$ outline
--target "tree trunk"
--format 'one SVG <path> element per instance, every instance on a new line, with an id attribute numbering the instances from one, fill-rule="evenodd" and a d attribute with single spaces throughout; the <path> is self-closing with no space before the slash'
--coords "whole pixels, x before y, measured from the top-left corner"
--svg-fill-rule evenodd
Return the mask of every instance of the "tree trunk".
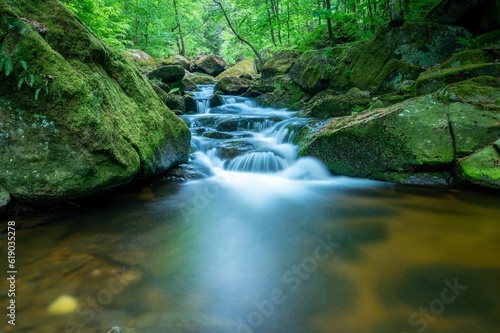
<path id="1" fill-rule="evenodd" d="M 266 9 L 268 17 L 270 28 L 270 32 L 273 44 L 275 47 L 277 46 L 275 38 L 275 34 L 273 24 L 270 10 L 269 5 L 269 0 L 266 0 Z"/>
<path id="2" fill-rule="evenodd" d="M 183 56 L 185 56 L 185 48 L 184 39 L 180 22 L 179 20 L 179 16 L 177 6 L 177 1 L 175 0 L 173 0 L 174 9 L 175 13 L 175 19 L 179 32 L 180 48 L 178 43 L 179 54 Z"/>
<path id="3" fill-rule="evenodd" d="M 328 34 L 330 42 L 330 43 L 333 47 L 334 43 L 334 40 L 332 28 L 332 24 L 330 15 L 328 15 L 327 20 Z M 326 0 L 326 9 L 329 11 L 331 11 L 331 0 Z"/>
<path id="4" fill-rule="evenodd" d="M 236 37 L 242 42 L 249 46 L 252 50 L 258 59 L 261 64 L 263 64 L 264 63 L 260 54 L 254 46 L 247 40 L 238 33 L 237 32 L 233 26 L 222 4 L 217 0 L 213 0 L 213 1 L 221 10 L 226 20 L 229 27 Z"/>

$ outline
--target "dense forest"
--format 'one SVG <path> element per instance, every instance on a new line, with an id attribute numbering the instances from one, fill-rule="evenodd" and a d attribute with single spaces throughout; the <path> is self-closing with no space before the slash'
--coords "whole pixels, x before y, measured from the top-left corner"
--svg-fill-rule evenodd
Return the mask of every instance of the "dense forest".
<path id="1" fill-rule="evenodd" d="M 129 48 L 141 49 L 155 57 L 160 58 L 179 53 L 188 57 L 213 53 L 218 54 L 230 61 L 252 56 L 254 52 L 265 54 L 281 49 L 297 49 L 301 51 L 354 41 L 372 36 L 378 27 L 389 22 L 399 22 L 403 20 L 415 20 L 420 18 L 438 1 L 434 0 L 337 0 L 267 0 L 263 1 L 251 0 L 130 0 L 126 1 L 110 0 L 64 0 L 67 6 L 100 37 L 110 45 L 118 49 Z"/>

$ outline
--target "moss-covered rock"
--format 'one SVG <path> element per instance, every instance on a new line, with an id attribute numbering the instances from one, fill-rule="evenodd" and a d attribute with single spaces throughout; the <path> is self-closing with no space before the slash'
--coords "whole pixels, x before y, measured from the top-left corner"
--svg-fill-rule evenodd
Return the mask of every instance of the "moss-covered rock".
<path id="1" fill-rule="evenodd" d="M 227 63 L 220 57 L 212 54 L 201 58 L 195 62 L 195 69 L 204 73 L 212 76 L 216 76 L 223 72 Z"/>
<path id="2" fill-rule="evenodd" d="M 161 61 L 162 65 L 178 65 L 182 67 L 187 70 L 189 70 L 190 66 L 190 63 L 188 59 L 181 55 L 172 55 Z"/>
<path id="3" fill-rule="evenodd" d="M 437 92 L 440 99 L 447 103 L 455 102 L 459 102 L 471 104 L 481 109 L 500 112 L 500 79 L 489 76 L 482 76 L 449 85 Z"/>
<path id="4" fill-rule="evenodd" d="M 154 59 L 144 51 L 136 49 L 127 49 L 122 54 L 127 58 L 131 59 L 138 69 L 144 74 L 149 72 L 158 66 L 157 65 Z"/>
<path id="5" fill-rule="evenodd" d="M 471 154 L 475 151 L 484 147 L 500 137 L 500 113 L 482 110 L 475 107 L 469 104 L 459 103 L 453 103 L 449 105 L 449 119 L 455 147 L 455 153 L 456 157 L 463 157 Z"/>
<path id="6" fill-rule="evenodd" d="M 304 107 L 304 109 L 301 113 L 302 116 L 309 117 L 326 118 L 350 115 L 355 111 L 359 111 L 367 109 L 372 100 L 366 95 L 355 93 L 347 94 L 343 95 L 339 95 L 330 90 L 325 90 L 314 96 Z"/>
<path id="7" fill-rule="evenodd" d="M 195 72 L 196 73 L 191 73 L 186 76 L 190 81 L 198 85 L 203 84 L 215 84 L 216 82 L 215 78 L 213 76 L 206 74 Z"/>
<path id="8" fill-rule="evenodd" d="M 183 67 L 178 65 L 166 65 L 157 68 L 146 74 L 149 79 L 156 79 L 160 80 L 164 83 L 168 84 L 172 82 L 179 81 L 183 79 L 185 75 L 185 71 Z"/>
<path id="9" fill-rule="evenodd" d="M 464 65 L 480 64 L 489 63 L 493 61 L 493 57 L 491 54 L 484 51 L 480 49 L 474 49 L 470 50 L 465 50 L 454 54 L 448 59 L 439 66 L 438 69 L 443 69 L 463 66 Z"/>
<path id="10" fill-rule="evenodd" d="M 299 56 L 299 54 L 295 52 L 287 50 L 282 50 L 273 54 L 269 60 L 264 64 L 261 73 L 261 78 L 267 78 L 278 75 L 282 75 L 287 74 Z"/>
<path id="11" fill-rule="evenodd" d="M 446 114 L 446 105 L 439 102 L 434 96 L 426 96 L 406 101 L 387 108 L 364 112 L 354 116 L 334 118 L 324 125 L 303 127 L 296 139 L 300 148 L 300 155 L 314 156 L 323 161 L 331 171 L 338 174 L 402 182 L 416 174 L 441 171 L 446 168 L 450 170 L 454 157 L 454 149 Z"/>
<path id="12" fill-rule="evenodd" d="M 67 9 L 57 0 L 46 0 L 42 7 L 38 1 L 13 0 L 0 3 L 0 31 L 6 32 L 1 40 L 1 52 L 13 55 L 15 48 L 26 50 L 22 55 L 14 56 L 14 72 L 6 78 L 2 74 L 0 88 L 0 185 L 20 201 L 31 204 L 48 203 L 77 198 L 127 183 L 135 176 L 147 176 L 159 173 L 187 160 L 189 147 L 190 134 L 186 124 L 166 108 L 146 80 L 131 62 L 107 47 L 94 35 Z M 42 36 L 28 24 L 22 29 L 21 17 L 28 17 L 46 25 L 48 32 Z M 17 88 L 20 79 L 25 73 L 20 61 L 25 61 L 29 73 L 33 74 L 33 87 L 24 84 L 21 89 Z M 7 29 L 14 22 L 19 28 Z"/>
<path id="13" fill-rule="evenodd" d="M 500 138 L 495 143 L 483 149 L 478 151 L 473 154 L 458 161 L 457 168 L 458 181 L 460 184 L 478 186 L 484 187 L 496 190 L 500 190 Z"/>
<path id="14" fill-rule="evenodd" d="M 492 51 L 496 51 L 500 50 L 500 29 L 498 29 L 479 36 L 475 39 L 475 44 L 476 42 L 477 46 L 483 50 Z"/>
<path id="15" fill-rule="evenodd" d="M 6 208 L 10 201 L 10 193 L 6 190 L 0 186 L 0 214 L 4 212 Z"/>
<path id="16" fill-rule="evenodd" d="M 439 69 L 427 71 L 420 74 L 417 80 L 416 86 L 417 94 L 419 95 L 430 94 L 450 84 L 455 83 L 480 76 L 487 76 L 500 77 L 500 63 L 487 63 L 485 64 L 475 64 L 443 69 Z"/>
<path id="17" fill-rule="evenodd" d="M 272 90 L 257 98 L 259 105 L 267 107 L 283 108 L 287 108 L 291 110 L 297 111 L 303 108 L 305 100 L 308 95 L 302 88 L 292 81 L 289 75 L 279 76 L 273 77 L 271 81 L 265 79 L 261 85 L 262 90 Z"/>
<path id="18" fill-rule="evenodd" d="M 255 77 L 257 75 L 257 71 L 255 67 L 254 60 L 252 59 L 247 59 L 237 63 L 233 66 L 227 69 L 216 77 L 216 80 L 220 80 L 225 77 L 234 77 L 238 78 L 242 77 L 251 78 Z"/>
<path id="19" fill-rule="evenodd" d="M 458 38 L 468 39 L 472 36 L 465 28 L 437 24 L 426 22 L 406 22 L 400 27 L 383 27 L 373 39 L 363 43 L 359 43 L 351 49 L 344 61 L 336 69 L 330 84 L 330 89 L 341 91 L 346 91 L 352 87 L 356 87 L 378 94 L 386 93 L 397 90 L 405 80 L 415 80 L 425 67 L 433 66 L 445 60 L 452 54 L 464 47 L 458 43 Z"/>
<path id="20" fill-rule="evenodd" d="M 216 83 L 214 88 L 216 91 L 220 91 L 224 94 L 231 95 L 241 95 L 254 85 L 254 83 L 247 79 L 235 77 L 225 77 Z"/>
<path id="21" fill-rule="evenodd" d="M 319 50 L 311 50 L 304 53 L 295 61 L 289 72 L 290 78 L 298 85 L 304 89 L 304 90 L 314 94 L 326 89 L 330 80 L 332 79 L 334 69 L 338 62 L 336 55 L 340 54 L 345 50 L 342 48 L 326 48 Z"/>

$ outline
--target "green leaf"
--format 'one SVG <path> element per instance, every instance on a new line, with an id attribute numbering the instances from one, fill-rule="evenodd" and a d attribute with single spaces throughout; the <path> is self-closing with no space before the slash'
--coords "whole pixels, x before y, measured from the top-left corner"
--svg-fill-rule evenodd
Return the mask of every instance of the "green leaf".
<path id="1" fill-rule="evenodd" d="M 5 63 L 5 76 L 9 76 L 13 69 L 13 65 L 11 59 L 8 57 L 7 56 Z"/>
<path id="2" fill-rule="evenodd" d="M 22 86 L 22 85 L 25 81 L 26 80 L 25 77 L 22 77 L 18 82 L 17 86 L 18 90 L 20 90 Z"/>
<path id="3" fill-rule="evenodd" d="M 33 87 L 35 81 L 35 77 L 33 73 L 30 73 L 28 82 L 27 82 L 30 87 Z"/>
<path id="4" fill-rule="evenodd" d="M 41 88 L 37 88 L 34 95 L 35 101 L 38 100 L 38 97 L 41 90 Z"/>
<path id="5" fill-rule="evenodd" d="M 27 70 L 28 66 L 27 62 L 23 60 L 20 60 L 20 63 L 24 70 Z"/>
<path id="6" fill-rule="evenodd" d="M 170 90 L 169 93 L 175 93 L 180 91 L 180 89 L 178 88 L 174 88 Z"/>

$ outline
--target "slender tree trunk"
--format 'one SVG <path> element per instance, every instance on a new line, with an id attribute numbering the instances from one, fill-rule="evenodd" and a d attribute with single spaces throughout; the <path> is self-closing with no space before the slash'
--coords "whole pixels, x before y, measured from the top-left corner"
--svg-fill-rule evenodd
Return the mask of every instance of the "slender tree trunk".
<path id="1" fill-rule="evenodd" d="M 271 13 L 269 6 L 269 0 L 266 0 L 266 9 L 268 17 L 270 28 L 270 32 L 273 44 L 275 47 L 277 46 L 275 38 L 275 34 L 272 20 Z"/>
<path id="2" fill-rule="evenodd" d="M 238 33 L 237 32 L 231 22 L 222 4 L 217 0 L 213 0 L 213 1 L 221 10 L 226 20 L 229 27 L 235 36 L 242 42 L 249 46 L 252 50 L 258 59 L 261 64 L 263 64 L 264 63 L 262 58 L 260 54 L 254 46 L 247 40 Z"/>
<path id="3" fill-rule="evenodd" d="M 371 32 L 374 33 L 375 31 L 374 22 L 373 13 L 372 4 L 371 0 L 366 0 L 368 1 L 367 3 L 369 11 L 370 20 Z"/>
<path id="4" fill-rule="evenodd" d="M 331 20 L 330 15 L 327 17 L 327 21 L 328 33 L 329 39 L 332 46 L 334 45 L 334 39 L 333 35 L 332 24 Z M 326 9 L 329 11 L 331 11 L 331 0 L 326 0 Z"/>
<path id="5" fill-rule="evenodd" d="M 290 46 L 290 3 L 287 3 L 287 46 Z"/>
<path id="6" fill-rule="evenodd" d="M 177 1 L 175 0 L 173 0 L 174 9 L 175 13 L 175 20 L 179 31 L 180 49 L 178 46 L 179 50 L 179 54 L 183 56 L 185 55 L 185 48 L 184 39 L 181 26 L 179 19 L 179 17 L 177 5 Z"/>

